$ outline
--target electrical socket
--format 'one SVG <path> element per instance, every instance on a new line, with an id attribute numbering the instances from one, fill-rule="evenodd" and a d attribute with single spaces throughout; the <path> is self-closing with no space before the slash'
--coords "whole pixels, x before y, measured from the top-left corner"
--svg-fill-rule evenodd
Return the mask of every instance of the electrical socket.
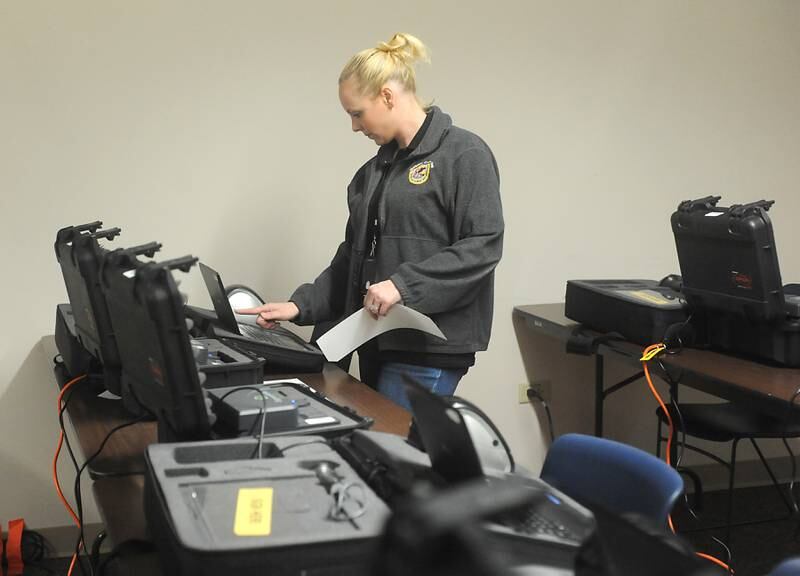
<path id="1" fill-rule="evenodd" d="M 519 385 L 518 394 L 518 399 L 520 404 L 528 403 L 527 390 L 530 388 L 534 389 L 544 400 L 549 402 L 551 397 L 551 380 L 535 380 L 531 383 L 526 382 Z"/>
<path id="2" fill-rule="evenodd" d="M 519 384 L 518 389 L 518 401 L 520 404 L 524 404 L 528 403 L 527 393 L 528 385 L 527 381 Z"/>

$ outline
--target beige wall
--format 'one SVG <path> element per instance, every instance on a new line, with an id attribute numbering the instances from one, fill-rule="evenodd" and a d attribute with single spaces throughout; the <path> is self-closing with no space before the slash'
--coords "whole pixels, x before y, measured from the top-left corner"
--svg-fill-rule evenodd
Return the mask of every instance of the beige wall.
<path id="1" fill-rule="evenodd" d="M 67 298 L 51 246 L 58 227 L 98 219 L 123 228 L 120 245 L 160 240 L 165 258 L 192 252 L 220 269 L 227 280 L 255 285 L 271 298 L 282 298 L 323 268 L 342 236 L 345 217 L 344 189 L 352 174 L 375 150 L 371 142 L 352 134 L 336 97 L 336 75 L 348 55 L 401 29 L 415 33 L 431 46 L 434 66 L 421 72 L 421 95 L 436 100 L 461 126 L 476 131 L 492 146 L 500 165 L 507 228 L 505 256 L 498 273 L 493 344 L 468 375 L 460 392 L 484 406 L 508 437 L 520 461 L 538 469 L 545 442 L 530 407 L 517 404 L 517 387 L 527 378 L 511 319 L 513 305 L 562 300 L 565 279 L 579 277 L 658 277 L 678 269 L 667 218 L 680 199 L 720 193 L 728 203 L 768 197 L 777 200 L 773 215 L 785 279 L 800 278 L 800 263 L 795 253 L 800 141 L 800 4 L 790 1 L 682 0 L 368 3 L 364 2 L 52 2 L 7 0 L 0 4 L 0 240 L 4 246 L 2 300 L 6 305 L 0 352 L 0 520 L 24 515 L 33 527 L 69 524 L 52 491 L 48 465 L 56 437 L 55 393 L 40 338 L 52 332 L 55 304 Z M 533 337 L 531 355 L 541 376 L 553 379 L 557 431 L 590 430 L 589 361 L 565 357 L 554 343 Z M 624 392 L 610 408 L 609 435 L 648 447 L 653 443 L 652 404 L 641 387 Z M 182 284 L 195 304 L 206 303 L 196 272 Z"/>

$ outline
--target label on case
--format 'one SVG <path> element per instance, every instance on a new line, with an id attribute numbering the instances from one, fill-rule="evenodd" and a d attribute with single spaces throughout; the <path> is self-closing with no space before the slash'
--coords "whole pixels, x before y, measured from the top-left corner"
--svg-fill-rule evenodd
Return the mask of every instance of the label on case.
<path id="1" fill-rule="evenodd" d="M 659 306 L 667 306 L 673 302 L 657 292 L 650 290 L 637 290 L 633 291 L 619 290 L 617 292 L 623 295 L 645 302 Z"/>
<path id="2" fill-rule="evenodd" d="M 234 533 L 238 536 L 269 536 L 271 532 L 272 504 L 273 500 L 273 488 L 269 487 L 261 488 L 242 488 L 238 491 L 234 525 Z"/>

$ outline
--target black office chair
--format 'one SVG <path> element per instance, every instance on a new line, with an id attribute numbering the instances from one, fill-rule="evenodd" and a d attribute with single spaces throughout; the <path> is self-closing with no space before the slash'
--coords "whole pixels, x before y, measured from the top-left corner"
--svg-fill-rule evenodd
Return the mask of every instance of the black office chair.
<path id="1" fill-rule="evenodd" d="M 713 442 L 731 442 L 730 460 L 727 461 L 710 452 L 692 444 L 684 444 L 685 448 L 701 454 L 727 468 L 729 472 L 725 542 L 729 542 L 733 519 L 733 502 L 737 449 L 740 440 L 749 440 L 755 449 L 770 478 L 788 509 L 790 516 L 798 513 L 797 503 L 791 491 L 787 493 L 783 490 L 756 441 L 763 439 L 781 439 L 790 455 L 792 466 L 792 478 L 795 478 L 795 459 L 786 439 L 800 437 L 800 422 L 796 419 L 780 419 L 756 411 L 746 405 L 727 402 L 721 403 L 677 403 L 677 410 L 673 404 L 667 405 L 679 440 L 683 433 L 687 436 Z M 662 425 L 667 421 L 664 412 L 659 406 L 656 412 L 658 418 L 657 455 L 661 456 L 661 443 L 667 440 Z M 697 475 L 688 471 L 694 481 L 697 501 L 702 502 L 702 485 Z M 677 442 L 673 442 L 673 451 L 677 450 Z"/>

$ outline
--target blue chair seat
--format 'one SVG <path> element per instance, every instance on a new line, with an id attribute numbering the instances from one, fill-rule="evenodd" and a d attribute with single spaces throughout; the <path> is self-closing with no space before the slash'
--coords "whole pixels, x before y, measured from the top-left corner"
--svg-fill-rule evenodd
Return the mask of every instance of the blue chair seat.
<path id="1" fill-rule="evenodd" d="M 629 445 L 607 439 L 577 434 L 566 434 L 555 440 L 547 453 L 541 474 L 542 479 L 588 507 L 596 504 L 618 514 L 634 514 L 650 521 L 654 526 L 665 528 L 668 516 L 684 488 L 683 480 L 678 472 L 651 454 Z"/>

